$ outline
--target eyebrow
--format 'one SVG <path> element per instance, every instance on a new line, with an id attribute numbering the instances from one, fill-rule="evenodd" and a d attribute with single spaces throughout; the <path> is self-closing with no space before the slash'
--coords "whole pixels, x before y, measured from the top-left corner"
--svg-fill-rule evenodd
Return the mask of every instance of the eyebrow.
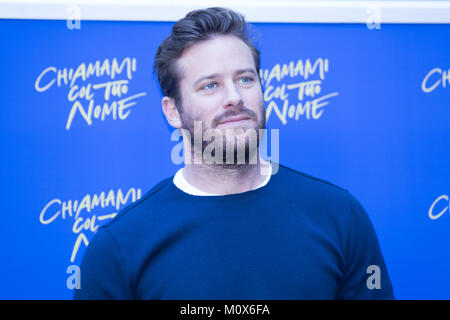
<path id="1" fill-rule="evenodd" d="M 198 83 L 202 82 L 202 81 L 210 79 L 214 79 L 220 76 L 220 74 L 216 73 L 205 76 L 204 76 L 198 79 L 194 82 L 194 87 L 198 85 Z M 256 75 L 256 74 L 253 68 L 243 68 L 245 69 L 240 69 L 235 72 L 234 74 L 235 76 L 240 75 L 246 73 L 252 73 L 255 77 Z"/>

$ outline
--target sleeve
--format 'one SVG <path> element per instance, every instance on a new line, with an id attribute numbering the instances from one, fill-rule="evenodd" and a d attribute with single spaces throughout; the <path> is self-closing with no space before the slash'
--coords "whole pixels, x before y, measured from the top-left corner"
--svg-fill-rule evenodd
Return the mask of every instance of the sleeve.
<path id="1" fill-rule="evenodd" d="M 97 231 L 87 247 L 80 267 L 80 279 L 81 289 L 74 289 L 74 300 L 107 300 L 118 299 L 123 300 L 132 298 L 131 292 L 123 258 L 115 240 L 108 230 L 104 227 L 100 227 Z"/>
<path id="2" fill-rule="evenodd" d="M 345 258 L 346 260 L 344 272 L 339 288 L 337 299 L 343 299 L 366 300 L 370 299 L 389 300 L 394 299 L 393 288 L 387 270 L 386 266 L 375 231 L 369 218 L 366 212 L 359 202 L 348 192 L 350 210 L 350 214 L 348 224 L 348 230 L 345 247 Z"/>

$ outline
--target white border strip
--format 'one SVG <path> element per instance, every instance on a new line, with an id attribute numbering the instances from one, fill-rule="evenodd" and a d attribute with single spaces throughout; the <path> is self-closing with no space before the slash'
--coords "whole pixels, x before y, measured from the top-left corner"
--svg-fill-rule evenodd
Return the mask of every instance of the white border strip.
<path id="1" fill-rule="evenodd" d="M 244 14 L 249 22 L 314 23 L 450 23 L 450 1 L 314 1 L 239 0 L 221 0 L 204 1 L 196 0 L 191 1 L 181 0 L 83 0 L 64 1 L 58 0 L 0 0 L 0 19 L 36 19 L 67 20 L 73 12 L 79 12 L 82 20 L 94 20 L 149 21 L 175 21 L 185 16 L 187 12 L 196 9 L 217 6 L 227 7 L 238 11 Z"/>

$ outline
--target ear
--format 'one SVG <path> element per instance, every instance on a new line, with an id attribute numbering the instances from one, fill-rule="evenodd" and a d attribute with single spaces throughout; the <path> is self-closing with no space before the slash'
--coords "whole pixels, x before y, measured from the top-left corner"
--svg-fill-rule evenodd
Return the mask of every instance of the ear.
<path id="1" fill-rule="evenodd" d="M 174 99 L 166 96 L 164 96 L 161 103 L 162 103 L 162 109 L 169 124 L 174 127 L 179 129 L 182 125 L 181 120 L 181 118 L 175 104 Z"/>

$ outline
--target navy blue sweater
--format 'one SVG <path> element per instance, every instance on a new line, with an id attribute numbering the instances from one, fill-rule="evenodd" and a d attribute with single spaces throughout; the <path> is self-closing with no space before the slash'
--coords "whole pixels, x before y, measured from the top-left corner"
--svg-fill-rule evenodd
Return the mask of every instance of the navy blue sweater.
<path id="1" fill-rule="evenodd" d="M 327 182 L 281 166 L 265 187 L 243 193 L 223 196 L 193 196 L 182 191 L 173 184 L 173 177 L 163 180 L 138 201 L 125 208 L 110 222 L 98 229 L 86 250 L 81 266 L 81 289 L 75 290 L 74 299 L 263 299 L 394 299 L 392 287 L 375 232 L 365 211 L 356 199 L 347 191 Z"/>

